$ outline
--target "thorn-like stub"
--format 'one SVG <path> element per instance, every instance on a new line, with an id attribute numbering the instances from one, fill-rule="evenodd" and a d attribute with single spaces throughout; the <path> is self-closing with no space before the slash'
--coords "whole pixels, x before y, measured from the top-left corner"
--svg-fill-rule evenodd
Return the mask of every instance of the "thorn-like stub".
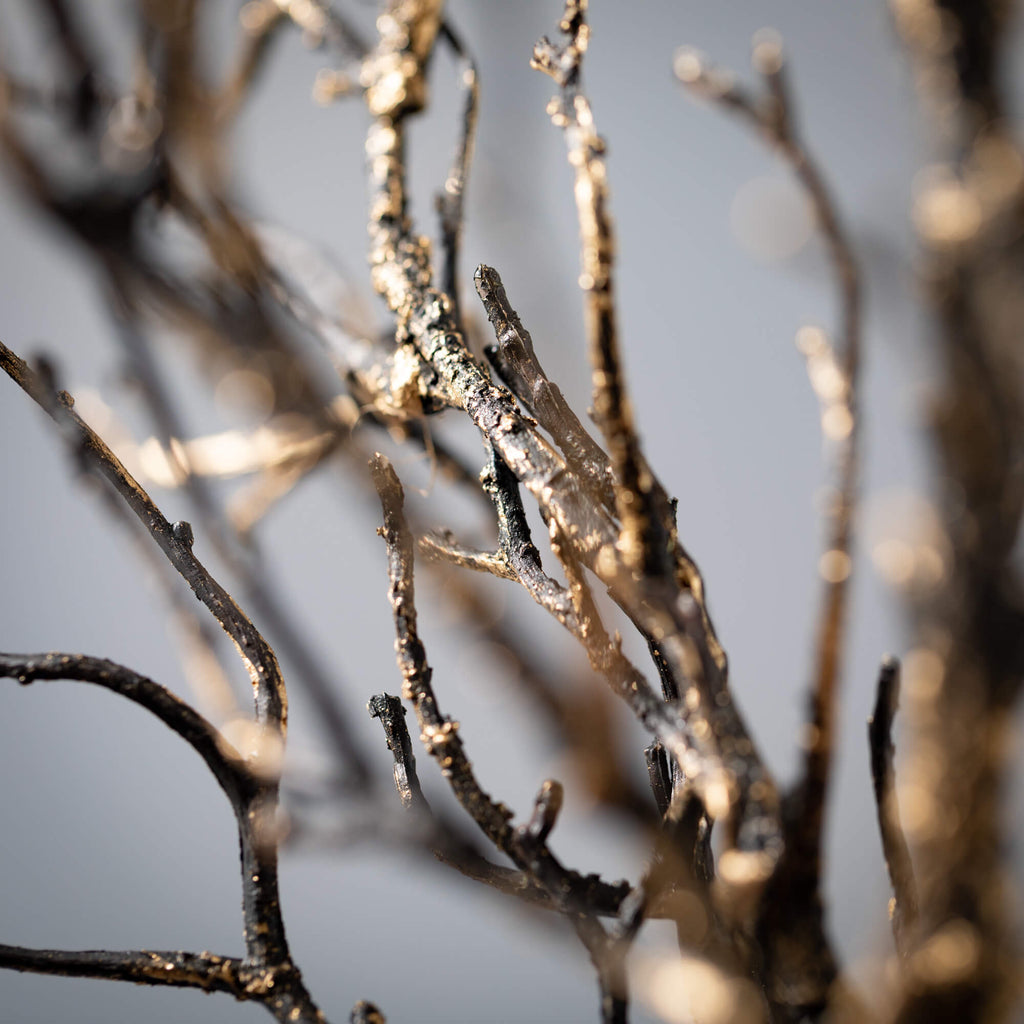
<path id="1" fill-rule="evenodd" d="M 191 549 L 194 544 L 194 532 L 190 523 L 184 520 L 180 520 L 173 523 L 171 528 L 173 537 L 180 543 Z"/>

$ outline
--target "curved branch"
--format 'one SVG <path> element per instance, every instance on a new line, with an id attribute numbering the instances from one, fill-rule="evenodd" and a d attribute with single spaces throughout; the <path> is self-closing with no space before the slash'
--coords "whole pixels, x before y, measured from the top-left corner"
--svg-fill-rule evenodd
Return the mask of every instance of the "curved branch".
<path id="1" fill-rule="evenodd" d="M 27 363 L 0 342 L 0 367 L 56 422 L 83 463 L 107 481 L 148 531 L 169 561 L 214 616 L 233 642 L 250 675 L 256 699 L 257 712 L 260 722 L 284 733 L 287 713 L 287 698 L 283 679 L 274 653 L 251 621 L 228 593 L 193 554 L 191 531 L 170 523 L 141 486 L 129 473 L 105 443 L 73 410 L 73 398 L 65 392 L 55 393 L 44 376 L 30 368 Z"/>
<path id="2" fill-rule="evenodd" d="M 908 937 L 916 927 L 918 912 L 916 884 L 908 846 L 901 826 L 897 801 L 893 760 L 892 726 L 899 700 L 900 678 L 900 664 L 895 658 L 887 658 L 880 668 L 874 710 L 868 722 L 872 780 L 883 851 L 893 891 L 890 916 L 896 946 L 902 957 L 909 954 Z"/>
<path id="3" fill-rule="evenodd" d="M 12 678 L 24 686 L 38 680 L 66 680 L 92 683 L 118 694 L 148 710 L 190 745 L 202 758 L 237 810 L 239 802 L 254 791 L 254 784 L 242 758 L 212 724 L 187 704 L 164 687 L 152 680 L 110 660 L 80 655 L 53 653 L 25 655 L 0 653 L 0 678 Z"/>

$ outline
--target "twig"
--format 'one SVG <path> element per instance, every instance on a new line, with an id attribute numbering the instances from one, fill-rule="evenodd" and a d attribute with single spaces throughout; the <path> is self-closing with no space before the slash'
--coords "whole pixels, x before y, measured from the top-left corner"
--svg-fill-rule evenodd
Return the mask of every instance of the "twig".
<path id="1" fill-rule="evenodd" d="M 203 717 L 156 682 L 108 660 L 67 654 L 25 655 L 0 654 L 0 674 L 27 684 L 39 680 L 71 679 L 92 683 L 112 691 L 147 709 L 187 742 L 201 756 L 229 799 L 237 822 L 241 851 L 244 932 L 247 957 L 241 964 L 209 955 L 136 953 L 65 953 L 0 946 L 0 965 L 16 969 L 176 985 L 231 992 L 239 999 L 257 999 L 280 1021 L 299 1021 L 322 1024 L 323 1020 L 291 960 L 284 932 L 277 882 L 277 856 L 273 817 L 277 804 L 277 762 L 254 759 L 244 760 Z"/>
<path id="2" fill-rule="evenodd" d="M 826 548 L 820 563 L 825 585 L 819 613 L 805 755 L 801 774 L 786 802 L 786 854 L 765 904 L 766 913 L 778 913 L 778 903 L 786 903 L 785 917 L 763 927 L 775 939 L 782 935 L 775 925 L 801 935 L 797 943 L 778 943 L 779 963 L 768 953 L 768 971 L 816 978 L 802 998 L 821 1002 L 836 970 L 823 929 L 820 893 L 822 836 L 828 785 L 834 754 L 835 718 L 848 603 L 859 452 L 859 419 L 856 399 L 861 343 L 861 280 L 853 250 L 824 177 L 799 136 L 786 81 L 781 41 L 767 32 L 754 42 L 753 65 L 764 79 L 765 95 L 755 97 L 734 81 L 733 76 L 708 65 L 694 51 L 680 50 L 675 61 L 676 76 L 691 90 L 742 116 L 789 165 L 805 192 L 826 245 L 839 298 L 840 320 L 838 357 L 823 332 L 805 328 L 797 338 L 808 361 L 810 378 L 822 402 L 822 425 L 826 438 L 833 443 L 837 495 L 829 514 Z M 796 991 L 790 981 L 778 981 L 778 991 Z"/>
<path id="3" fill-rule="evenodd" d="M 474 275 L 474 283 L 494 332 L 498 345 L 484 350 L 504 382 L 552 438 L 574 470 L 593 487 L 596 497 L 609 508 L 614 508 L 614 492 L 610 465 L 607 457 L 571 409 L 558 386 L 547 377 L 536 355 L 532 339 L 508 299 L 498 271 L 481 264 Z"/>
<path id="4" fill-rule="evenodd" d="M 370 716 L 380 720 L 389 748 L 393 755 L 395 785 L 404 809 L 430 810 L 420 784 L 409 734 L 404 722 L 405 709 L 398 698 L 385 694 L 372 696 L 367 706 Z"/>
<path id="5" fill-rule="evenodd" d="M 518 580 L 535 601 L 573 632 L 578 632 L 578 625 L 571 621 L 572 605 L 570 596 L 563 587 L 544 572 L 539 553 L 532 541 L 531 534 L 519 493 L 519 482 L 492 445 L 484 443 L 489 459 L 481 476 L 482 487 L 494 505 L 497 515 L 499 547 Z"/>
<path id="6" fill-rule="evenodd" d="M 429 532 L 418 539 L 417 546 L 421 554 L 427 558 L 436 561 L 443 561 L 453 565 L 511 580 L 519 580 L 515 569 L 511 567 L 504 552 L 483 551 L 460 544 L 451 534 L 449 530 Z"/>
<path id="7" fill-rule="evenodd" d="M 440 25 L 439 37 L 449 45 L 458 58 L 460 83 L 465 93 L 458 144 L 443 190 L 436 196 L 436 205 L 441 218 L 442 244 L 445 258 L 441 278 L 443 290 L 451 298 L 454 318 L 457 322 L 462 323 L 458 282 L 458 266 L 464 220 L 463 206 L 466 186 L 474 148 L 479 98 L 478 74 L 475 62 L 466 49 L 461 38 L 450 22 L 446 21 Z"/>
<path id="8" fill-rule="evenodd" d="M 423 838 L 438 861 L 457 870 L 464 876 L 540 909 L 553 910 L 559 909 L 548 893 L 528 873 L 492 864 L 470 844 L 458 838 L 459 829 L 453 823 L 442 818 L 430 807 L 420 787 L 411 742 L 404 718 L 405 710 L 398 698 L 383 694 L 371 698 L 367 708 L 371 716 L 380 720 L 394 760 L 395 785 L 404 808 L 421 816 L 428 829 Z M 622 884 L 612 885 L 594 879 L 590 892 L 595 912 L 605 916 L 615 916 L 628 887 Z"/>
<path id="9" fill-rule="evenodd" d="M 624 1021 L 624 1002 L 620 978 L 610 979 L 606 971 L 608 938 L 594 911 L 589 891 L 597 876 L 582 877 L 563 867 L 550 851 L 544 839 L 552 824 L 551 785 L 544 784 L 533 819 L 538 826 L 513 829 L 509 823 L 513 812 L 484 793 L 476 779 L 458 733 L 458 723 L 442 716 L 433 693 L 430 671 L 417 630 L 412 566 L 413 542 L 403 517 L 403 489 L 389 462 L 380 454 L 370 463 L 384 513 L 383 535 L 388 547 L 389 595 L 395 618 L 397 660 L 403 677 L 403 696 L 415 706 L 425 749 L 438 763 L 460 803 L 491 842 L 546 891 L 556 907 L 567 916 L 593 960 L 601 983 L 603 1021 Z"/>
<path id="10" fill-rule="evenodd" d="M 900 664 L 895 658 L 887 658 L 880 668 L 874 710 L 868 721 L 868 734 L 871 757 L 871 772 L 883 851 L 893 891 L 890 907 L 890 916 L 897 950 L 906 958 L 910 947 L 909 938 L 916 928 L 918 911 L 916 887 L 910 854 L 900 822 L 896 792 L 893 760 L 892 725 L 899 700 Z"/>
<path id="11" fill-rule="evenodd" d="M 60 951 L 0 945 L 0 967 L 23 972 L 74 977 L 127 981 L 137 984 L 198 988 L 208 992 L 227 992 L 241 1001 L 257 997 L 244 979 L 247 972 L 241 960 L 207 953 L 197 954 L 178 951 Z"/>
<path id="12" fill-rule="evenodd" d="M 14 679 L 24 685 L 40 680 L 74 680 L 91 683 L 112 691 L 147 709 L 184 740 L 201 756 L 233 804 L 252 794 L 253 782 L 242 755 L 231 747 L 215 728 L 192 708 L 169 691 L 152 680 L 112 661 L 83 655 L 54 653 L 27 655 L 0 653 L 0 677 Z"/>
<path id="13" fill-rule="evenodd" d="M 136 516 L 173 566 L 212 613 L 233 642 L 252 680 L 259 720 L 273 730 L 285 732 L 287 701 L 284 685 L 276 658 L 262 636 L 242 610 L 193 554 L 190 537 L 181 531 L 176 532 L 147 494 L 106 445 L 73 410 L 73 400 L 65 391 L 57 395 L 47 390 L 44 380 L 13 352 L 0 342 L 0 368 L 51 416 L 87 465 L 109 484 Z"/>
<path id="14" fill-rule="evenodd" d="M 554 123 L 565 130 L 569 159 L 575 174 L 575 196 L 582 243 L 580 285 L 584 292 L 593 385 L 594 416 L 606 440 L 613 470 L 616 506 L 622 529 L 616 549 L 628 568 L 641 576 L 665 571 L 667 525 L 659 518 L 652 494 L 652 481 L 642 454 L 625 385 L 617 336 L 612 270 L 614 249 L 603 141 L 596 132 L 590 104 L 580 87 L 581 62 L 589 41 L 589 27 L 586 22 L 587 0 L 567 0 L 559 29 L 568 37 L 564 45 L 554 45 L 545 37 L 535 47 L 531 66 L 553 77 L 562 92 L 548 106 Z"/>

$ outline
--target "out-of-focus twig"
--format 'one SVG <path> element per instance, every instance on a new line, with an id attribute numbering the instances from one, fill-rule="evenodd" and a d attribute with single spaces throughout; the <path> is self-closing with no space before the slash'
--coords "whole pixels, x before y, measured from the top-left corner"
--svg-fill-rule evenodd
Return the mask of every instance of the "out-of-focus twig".
<path id="1" fill-rule="evenodd" d="M 775 916 L 763 928 L 769 936 L 781 936 L 788 928 L 800 936 L 795 942 L 779 941 L 776 961 L 769 952 L 768 972 L 775 975 L 776 999 L 790 1000 L 797 988 L 790 978 L 803 977 L 806 989 L 797 997 L 822 1005 L 836 972 L 821 920 L 821 849 L 827 790 L 834 753 L 835 717 L 848 602 L 859 451 L 859 427 L 856 394 L 861 344 L 861 280 L 851 245 L 826 180 L 799 134 L 786 80 L 781 40 L 767 31 L 754 39 L 753 64 L 764 80 L 764 93 L 756 96 L 737 83 L 733 75 L 709 65 L 694 51 L 685 49 L 676 53 L 675 74 L 691 91 L 742 116 L 787 163 L 803 188 L 827 248 L 839 297 L 840 321 L 838 355 L 822 331 L 806 328 L 797 337 L 807 361 L 811 380 L 822 403 L 822 429 L 832 446 L 837 495 L 830 508 L 825 552 L 819 562 L 825 586 L 819 615 L 804 764 L 800 778 L 786 801 L 786 854 L 764 903 L 766 912 Z"/>
<path id="2" fill-rule="evenodd" d="M 909 950 L 908 937 L 914 933 L 918 910 L 915 880 L 907 842 L 900 824 L 893 760 L 892 724 L 899 701 L 900 665 L 894 658 L 886 658 L 879 672 L 874 710 L 868 721 L 868 731 L 871 760 L 871 771 L 882 846 L 893 892 L 890 904 L 890 917 L 897 949 L 905 957 Z"/>

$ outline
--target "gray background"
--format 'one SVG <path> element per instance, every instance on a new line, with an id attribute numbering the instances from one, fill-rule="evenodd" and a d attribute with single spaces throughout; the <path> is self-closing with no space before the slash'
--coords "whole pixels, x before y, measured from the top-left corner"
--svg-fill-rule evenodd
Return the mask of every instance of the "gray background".
<path id="1" fill-rule="evenodd" d="M 600 132 L 605 135 L 619 247 L 620 324 L 629 381 L 650 460 L 679 501 L 682 538 L 705 571 L 713 614 L 731 658 L 734 691 L 770 764 L 783 781 L 792 778 L 818 589 L 819 522 L 813 498 L 824 482 L 817 405 L 791 338 L 804 322 L 832 325 L 836 309 L 821 246 L 814 240 L 788 261 L 756 258 L 730 220 L 734 199 L 755 178 L 755 213 L 785 231 L 786 174 L 742 125 L 686 97 L 670 75 L 674 48 L 687 42 L 746 75 L 750 36 L 767 23 L 785 35 L 802 128 L 828 173 L 868 271 L 865 501 L 920 484 L 925 472 L 915 425 L 923 376 L 908 212 L 913 175 L 930 153 L 884 3 L 832 0 L 647 3 L 595 3 L 585 77 Z M 35 947 L 241 950 L 235 841 L 229 808 L 196 757 L 137 707 L 82 685 L 42 683 L 26 691 L 0 686 L 0 940 Z M 596 996 L 584 955 L 572 940 L 425 861 L 374 845 L 340 851 L 284 852 L 283 903 L 295 958 L 329 1018 L 343 1021 L 356 998 L 376 999 L 392 1021 L 584 1021 L 596 1019 Z M 497 267 L 547 366 L 579 410 L 588 404 L 574 211 L 563 140 L 543 112 L 553 84 L 527 66 L 534 40 L 555 30 L 559 3 L 496 1 L 449 5 L 483 72 L 480 134 L 469 194 L 465 274 L 483 260 Z M 0 382 L 3 578 L 0 650 L 81 650 L 119 660 L 181 691 L 185 686 L 162 603 L 127 542 L 80 483 L 44 417 L 14 387 Z M 327 473 L 278 510 L 262 535 L 275 579 L 344 679 L 345 699 L 387 777 L 388 754 L 360 710 L 369 693 L 398 688 L 377 511 L 364 488 Z M 364 109 L 356 98 L 322 110 L 308 99 L 313 75 L 325 60 L 305 52 L 294 34 L 280 48 L 238 130 L 236 177 L 250 208 L 328 246 L 365 282 Z M 898 604 L 859 558 L 842 705 L 842 738 L 828 829 L 829 927 L 844 955 L 863 970 L 886 941 L 886 887 L 873 820 L 864 727 L 880 655 L 905 647 Z M 145 423 L 132 397 L 120 387 L 117 348 L 88 263 L 7 190 L 0 192 L 0 337 L 22 354 L 42 348 L 57 354 L 70 390 L 96 388 L 133 424 Z M 485 786 L 523 815 L 540 780 L 563 767 L 486 656 L 424 581 L 423 627 L 443 708 L 458 719 Z M 0 973 L 0 1022 L 260 1020 L 260 1009 L 191 993 Z M 616 822 L 593 815 L 569 776 L 569 806 L 554 849 L 579 869 L 637 876 L 644 850 Z M 421 229 L 434 231 L 431 194 L 444 177 L 454 133 L 452 63 L 441 54 L 433 70 L 438 107 L 411 131 L 414 207 Z M 541 648 L 568 672 L 582 671 L 579 657 L 537 610 L 497 587 Z M 318 732 L 302 693 L 292 688 L 293 765 L 314 763 Z M 40 42 L 14 30 L 3 42 L 9 60 Z M 2 0 L 3 26 L 17 28 L 26 5 Z M 186 514 L 179 494 L 155 495 L 171 519 Z M 198 371 L 188 372 L 192 409 L 204 403 Z M 85 5 L 114 22 L 117 4 Z M 410 461 L 399 472 L 426 481 L 426 470 Z"/>

